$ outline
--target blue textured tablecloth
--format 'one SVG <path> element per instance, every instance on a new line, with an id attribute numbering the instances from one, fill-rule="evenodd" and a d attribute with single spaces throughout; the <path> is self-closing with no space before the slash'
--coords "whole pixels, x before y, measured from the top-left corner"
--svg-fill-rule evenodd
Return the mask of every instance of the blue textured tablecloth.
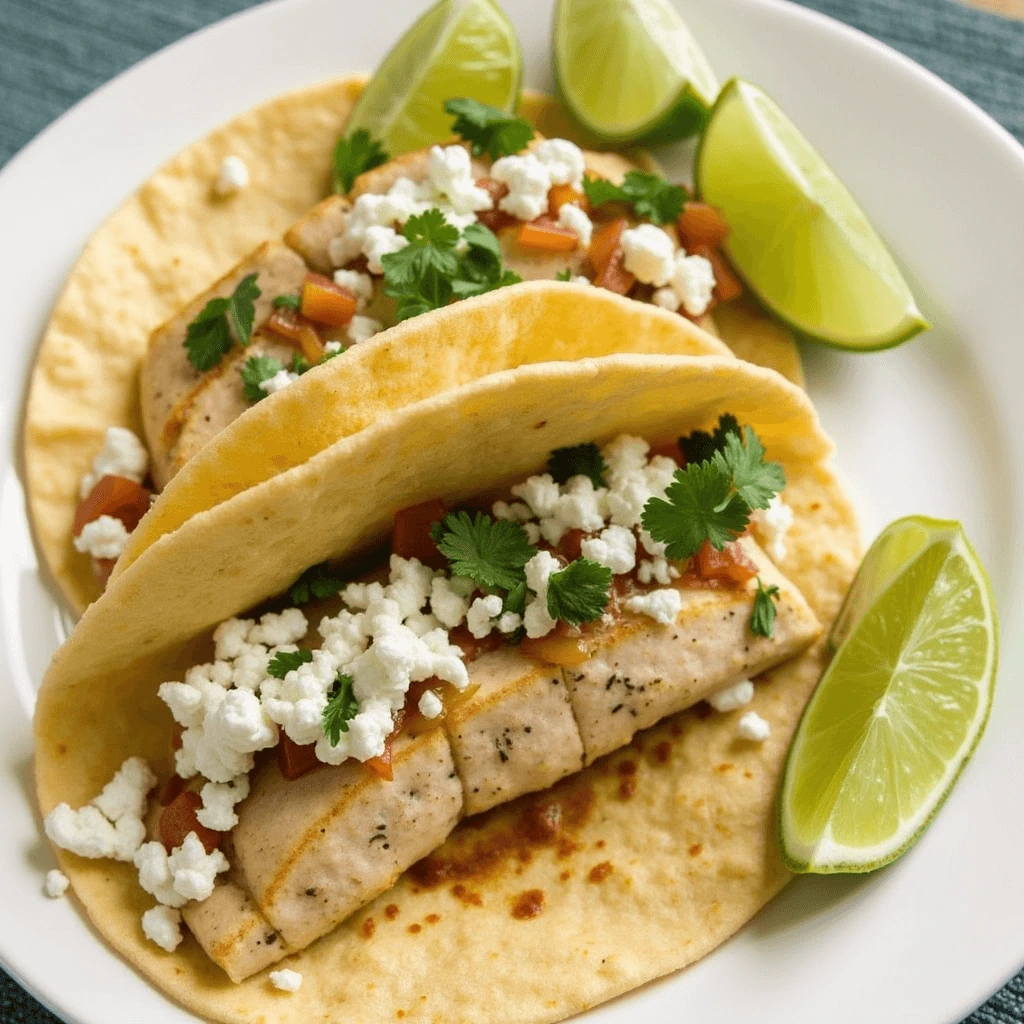
<path id="1" fill-rule="evenodd" d="M 0 0 L 0 166 L 68 107 L 114 75 L 158 49 L 204 25 L 252 5 L 249 0 Z M 1024 142 L 1024 22 L 1009 21 L 945 0 L 803 0 L 806 4 L 883 40 L 938 74 L 981 106 Z M 0 970 L 0 1024 L 57 1024 L 57 1019 L 41 1007 Z M 966 1024 L 1024 1024 L 1024 971 L 967 1020 Z"/>

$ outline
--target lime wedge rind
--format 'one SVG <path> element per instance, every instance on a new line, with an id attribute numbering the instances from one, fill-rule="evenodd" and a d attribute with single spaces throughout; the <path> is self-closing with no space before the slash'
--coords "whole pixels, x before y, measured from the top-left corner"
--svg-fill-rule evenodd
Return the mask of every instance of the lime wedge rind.
<path id="1" fill-rule="evenodd" d="M 943 774 L 929 783 L 928 795 L 910 813 L 900 818 L 899 824 L 885 840 L 864 846 L 835 839 L 835 808 L 852 779 L 863 789 L 864 773 L 857 774 L 866 743 L 866 726 L 859 748 L 834 752 L 839 763 L 829 781 L 828 800 L 833 801 L 827 824 L 810 839 L 798 823 L 799 814 L 794 811 L 794 793 L 799 784 L 800 774 L 814 758 L 807 756 L 808 737 L 822 701 L 834 697 L 832 677 L 838 672 L 840 681 L 850 685 L 851 681 L 842 679 L 843 647 L 837 654 L 804 711 L 787 758 L 778 805 L 777 827 L 782 857 L 788 869 L 798 873 L 860 873 L 875 870 L 899 858 L 921 837 L 945 802 L 977 746 L 990 715 L 998 658 L 997 614 L 987 574 L 959 524 L 918 517 L 917 522 L 935 530 L 934 540 L 888 582 L 882 582 L 875 607 L 884 607 L 888 596 L 890 602 L 928 558 L 945 549 L 944 569 L 958 559 L 970 569 L 980 607 L 979 627 L 987 629 L 986 659 L 969 681 L 976 691 L 977 702 L 973 715 L 964 725 L 957 749 L 945 756 Z M 813 727 L 818 738 L 830 729 L 841 734 L 844 723 L 836 719 L 824 728 L 817 722 Z M 889 771 L 911 769 L 890 759 Z M 916 739 L 928 746 L 931 739 L 918 731 Z M 846 643 L 856 640 L 857 629 L 855 625 Z M 955 706 L 954 687 L 948 701 Z M 885 780 L 901 782 L 895 775 Z"/>
<path id="2" fill-rule="evenodd" d="M 724 247 L 738 274 L 767 307 L 803 339 L 846 350 L 872 351 L 900 345 L 929 327 L 893 257 L 845 186 L 770 98 L 752 84 L 734 77 L 723 87 L 711 111 L 695 157 L 695 181 L 701 198 L 723 208 L 734 231 Z"/>
<path id="3" fill-rule="evenodd" d="M 678 141 L 700 131 L 719 90 L 719 82 L 698 43 L 669 0 L 557 0 L 553 24 L 553 60 L 555 77 L 562 100 L 586 129 L 605 143 Z"/>

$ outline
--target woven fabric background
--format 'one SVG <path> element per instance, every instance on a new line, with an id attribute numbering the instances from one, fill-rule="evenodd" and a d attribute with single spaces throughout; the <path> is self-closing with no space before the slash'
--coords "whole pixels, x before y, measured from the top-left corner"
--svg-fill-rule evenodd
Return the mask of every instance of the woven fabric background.
<path id="1" fill-rule="evenodd" d="M 253 5 L 249 0 L 45 0 L 0 0 L 0 167 L 66 109 L 107 80 L 158 49 L 203 26 Z M 1010 21 L 946 0 L 804 0 L 806 5 L 842 20 L 895 47 L 940 76 L 981 106 L 1024 143 L 1024 21 Z M 1024 1024 L 1024 971 L 968 1018 L 965 1024 Z M 0 970 L 0 1024 L 59 1024 L 56 1019 Z"/>

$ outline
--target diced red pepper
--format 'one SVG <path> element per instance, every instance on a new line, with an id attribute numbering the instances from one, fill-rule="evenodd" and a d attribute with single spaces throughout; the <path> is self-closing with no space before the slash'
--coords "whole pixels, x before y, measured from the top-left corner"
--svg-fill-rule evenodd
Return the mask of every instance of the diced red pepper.
<path id="1" fill-rule="evenodd" d="M 158 826 L 159 839 L 169 851 L 181 845 L 190 832 L 195 832 L 208 854 L 218 847 L 224 837 L 224 833 L 207 828 L 200 823 L 197 817 L 197 812 L 202 806 L 202 799 L 198 793 L 186 790 L 178 795 L 161 813 Z"/>
<path id="2" fill-rule="evenodd" d="M 675 461 L 680 468 L 685 468 L 687 462 L 686 458 L 679 445 L 678 440 L 672 440 L 651 445 L 649 453 L 649 457 L 662 456 L 667 457 Z"/>
<path id="3" fill-rule="evenodd" d="M 272 333 L 282 338 L 298 350 L 309 363 L 317 364 L 323 356 L 325 349 L 316 326 L 299 312 L 289 307 L 282 307 L 275 310 L 266 323 L 265 328 Z"/>
<path id="4" fill-rule="evenodd" d="M 581 557 L 581 541 L 587 534 L 581 529 L 571 529 L 564 534 L 557 546 L 558 553 L 564 557 L 567 562 L 572 562 Z"/>
<path id="5" fill-rule="evenodd" d="M 738 543 L 726 544 L 722 550 L 715 549 L 708 540 L 704 540 L 696 558 L 696 564 L 699 575 L 705 580 L 717 580 L 728 586 L 737 587 L 744 585 L 757 574 L 757 567 L 745 554 Z"/>
<path id="6" fill-rule="evenodd" d="M 159 797 L 160 804 L 165 807 L 172 803 L 185 789 L 187 782 L 175 773 L 171 775 L 161 790 Z"/>
<path id="7" fill-rule="evenodd" d="M 294 781 L 310 771 L 320 763 L 315 754 L 315 744 L 301 745 L 296 743 L 282 732 L 277 751 L 278 766 L 282 776 L 287 780 Z"/>
<path id="8" fill-rule="evenodd" d="M 570 230 L 559 225 L 548 218 L 542 217 L 533 221 L 522 224 L 517 235 L 519 245 L 524 248 L 547 252 L 570 252 L 576 249 L 579 243 L 578 236 Z"/>
<path id="9" fill-rule="evenodd" d="M 357 298 L 352 292 L 338 285 L 331 279 L 319 274 L 310 272 L 303 281 L 300 313 L 312 321 L 334 327 L 343 327 L 350 322 L 357 309 Z"/>
<path id="10" fill-rule="evenodd" d="M 395 737 L 401 728 L 405 717 L 404 707 L 394 715 L 394 727 L 392 733 L 384 740 L 384 750 L 381 755 L 371 758 L 364 762 L 367 767 L 382 779 L 386 781 L 393 781 L 393 752 L 392 745 Z"/>
<path id="11" fill-rule="evenodd" d="M 719 208 L 700 202 L 688 201 L 683 205 L 683 210 L 677 219 L 677 228 L 680 240 L 688 252 L 698 246 L 705 246 L 717 247 L 730 235 L 730 228 Z"/>
<path id="12" fill-rule="evenodd" d="M 92 557 L 92 568 L 94 576 L 101 584 L 104 588 L 109 580 L 116 563 L 116 559 L 100 558 Z"/>
<path id="13" fill-rule="evenodd" d="M 477 220 L 495 233 L 518 222 L 513 215 L 499 209 L 499 203 L 509 192 L 508 186 L 493 179 L 485 177 L 477 180 L 475 185 L 487 191 L 493 201 L 493 206 L 491 210 L 477 212 Z"/>
<path id="14" fill-rule="evenodd" d="M 399 510 L 395 515 L 391 543 L 391 552 L 404 558 L 418 558 L 423 564 L 436 569 L 446 568 L 447 562 L 443 555 L 439 552 L 430 532 L 433 524 L 443 519 L 447 512 L 446 504 L 440 499 L 433 499 Z"/>
<path id="15" fill-rule="evenodd" d="M 744 288 L 742 282 L 734 272 L 719 250 L 708 246 L 696 246 L 690 250 L 690 254 L 704 256 L 711 263 L 716 282 L 714 296 L 717 301 L 726 302 L 733 300 L 743 294 Z"/>
<path id="16" fill-rule="evenodd" d="M 567 184 L 555 185 L 550 188 L 548 195 L 548 209 L 551 216 L 557 218 L 561 206 L 570 203 L 577 205 L 585 212 L 589 213 L 590 207 L 588 198 L 584 192 L 578 190 Z"/>
<path id="17" fill-rule="evenodd" d="M 78 537 L 86 524 L 106 515 L 119 519 L 129 532 L 133 531 L 150 506 L 150 492 L 140 484 L 128 478 L 105 474 L 99 479 L 86 497 L 79 502 L 73 525 L 73 536 Z"/>
<path id="18" fill-rule="evenodd" d="M 621 295 L 627 295 L 635 282 L 635 276 L 623 268 L 623 251 L 620 243 L 622 233 L 628 226 L 627 218 L 618 218 L 609 222 L 596 230 L 588 250 L 589 258 L 595 269 L 594 284 Z"/>

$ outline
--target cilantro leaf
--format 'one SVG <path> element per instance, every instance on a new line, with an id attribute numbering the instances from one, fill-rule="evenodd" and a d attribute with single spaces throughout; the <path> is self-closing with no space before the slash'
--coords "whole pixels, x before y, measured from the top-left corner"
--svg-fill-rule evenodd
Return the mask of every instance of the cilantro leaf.
<path id="1" fill-rule="evenodd" d="M 519 275 L 503 268 L 500 242 L 492 231 L 482 224 L 472 223 L 464 229 L 462 237 L 466 244 L 466 250 L 460 260 L 456 278 L 451 282 L 455 297 L 461 299 L 481 294 L 507 285 L 522 282 Z"/>
<path id="2" fill-rule="evenodd" d="M 297 310 L 301 309 L 301 299 L 299 295 L 293 293 L 291 294 L 280 294 L 274 298 L 272 304 L 275 309 L 280 308 L 289 308 Z"/>
<path id="3" fill-rule="evenodd" d="M 677 470 L 665 493 L 668 500 L 652 497 L 645 505 L 642 516 L 642 524 L 655 540 L 667 544 L 666 554 L 669 559 L 689 558 L 696 554 L 706 538 L 719 551 L 747 526 L 750 510 L 732 485 L 732 477 L 728 467 L 712 462 L 690 463 L 684 470 Z"/>
<path id="4" fill-rule="evenodd" d="M 288 672 L 295 670 L 301 665 L 312 661 L 312 651 L 303 649 L 293 652 L 278 651 L 268 664 L 267 671 L 270 676 L 279 679 L 284 679 Z"/>
<path id="5" fill-rule="evenodd" d="M 525 609 L 527 586 L 524 577 L 514 588 L 509 589 L 504 599 L 502 610 L 503 613 L 510 612 L 522 615 Z"/>
<path id="6" fill-rule="evenodd" d="M 480 511 L 472 521 L 467 511 L 449 514 L 431 528 L 431 535 L 443 555 L 449 560 L 451 572 L 455 575 L 472 578 L 480 587 L 496 587 L 510 591 L 517 587 L 524 579 L 523 567 L 538 551 L 530 542 L 523 527 L 515 522 L 494 519 Z"/>
<path id="7" fill-rule="evenodd" d="M 767 509 L 773 496 L 785 487 L 785 476 L 782 466 L 777 463 L 764 461 L 765 451 L 753 429 L 749 427 L 743 427 L 743 442 L 735 432 L 726 435 L 724 448 L 714 455 L 715 462 L 730 472 L 735 490 L 750 509 Z"/>
<path id="8" fill-rule="evenodd" d="M 322 729 L 331 746 L 337 746 L 341 733 L 348 733 L 348 722 L 357 715 L 359 708 L 358 701 L 354 693 L 352 677 L 346 674 L 338 673 L 322 715 Z"/>
<path id="9" fill-rule="evenodd" d="M 459 259 L 454 250 L 459 238 L 459 229 L 447 223 L 440 209 L 431 209 L 418 216 L 410 217 L 402 231 L 409 244 L 397 252 L 383 255 L 381 261 L 384 268 L 385 293 L 397 300 L 396 318 L 400 321 L 448 304 L 452 297 L 452 280 L 459 270 Z"/>
<path id="10" fill-rule="evenodd" d="M 267 392 L 260 387 L 261 383 L 272 378 L 283 369 L 281 362 L 276 358 L 268 356 L 253 356 L 246 360 L 240 370 L 245 398 L 249 403 L 254 404 L 267 396 Z"/>
<path id="11" fill-rule="evenodd" d="M 292 361 L 289 368 L 291 372 L 301 375 L 311 369 L 312 364 L 307 360 L 300 353 L 296 352 L 293 356 Z"/>
<path id="12" fill-rule="evenodd" d="M 552 451 L 548 464 L 548 471 L 556 483 L 565 484 L 572 476 L 581 475 L 589 477 L 596 488 L 606 486 L 604 476 L 608 467 L 597 445 L 592 443 L 584 443 L 571 447 L 558 448 Z"/>
<path id="13" fill-rule="evenodd" d="M 716 452 L 724 448 L 728 434 L 734 434 L 739 436 L 741 432 L 739 424 L 735 417 L 730 414 L 723 414 L 713 432 L 695 431 L 687 436 L 679 438 L 679 445 L 686 457 L 688 463 L 699 463 L 713 458 Z"/>
<path id="14" fill-rule="evenodd" d="M 749 625 L 750 630 L 753 634 L 769 638 L 773 637 L 774 624 L 776 616 L 776 608 L 773 602 L 778 600 L 780 592 L 778 587 L 773 585 L 765 587 L 758 576 L 757 581 L 757 589 Z"/>
<path id="15" fill-rule="evenodd" d="M 314 599 L 324 599 L 332 596 L 340 591 L 345 585 L 345 581 L 333 573 L 328 563 L 318 563 L 305 570 L 289 589 L 289 599 L 294 605 L 304 604 Z"/>
<path id="16" fill-rule="evenodd" d="M 686 189 L 681 186 L 672 185 L 657 174 L 633 170 L 626 173 L 621 187 L 601 178 L 585 178 L 584 190 L 593 207 L 615 201 L 624 202 L 632 206 L 637 216 L 657 224 L 669 223 L 679 217 L 687 197 Z"/>
<path id="17" fill-rule="evenodd" d="M 468 98 L 453 98 L 444 103 L 445 112 L 455 117 L 452 131 L 471 144 L 473 156 L 480 156 L 486 153 L 494 160 L 519 152 L 530 142 L 535 132 L 526 120 Z"/>
<path id="18" fill-rule="evenodd" d="M 572 273 L 571 268 L 567 267 L 556 274 L 556 280 L 563 282 L 570 282 L 572 278 Z"/>
<path id="19" fill-rule="evenodd" d="M 575 626 L 600 618 L 608 604 L 612 573 L 609 568 L 587 558 L 579 558 L 572 562 L 564 569 L 550 576 L 548 582 L 547 609 L 552 618 L 561 619 Z"/>
<path id="20" fill-rule="evenodd" d="M 257 273 L 252 273 L 241 280 L 229 297 L 220 297 L 209 300 L 194 320 L 188 325 L 185 343 L 189 360 L 196 369 L 202 372 L 214 368 L 231 348 L 236 337 L 243 347 L 249 345 L 255 316 L 254 300 L 262 294 L 256 283 Z"/>
<path id="21" fill-rule="evenodd" d="M 333 188 L 336 193 L 348 193 L 359 175 L 388 161 L 390 157 L 379 141 L 372 139 L 368 131 L 360 128 L 349 137 L 341 137 L 335 145 L 332 158 L 333 170 Z"/>

